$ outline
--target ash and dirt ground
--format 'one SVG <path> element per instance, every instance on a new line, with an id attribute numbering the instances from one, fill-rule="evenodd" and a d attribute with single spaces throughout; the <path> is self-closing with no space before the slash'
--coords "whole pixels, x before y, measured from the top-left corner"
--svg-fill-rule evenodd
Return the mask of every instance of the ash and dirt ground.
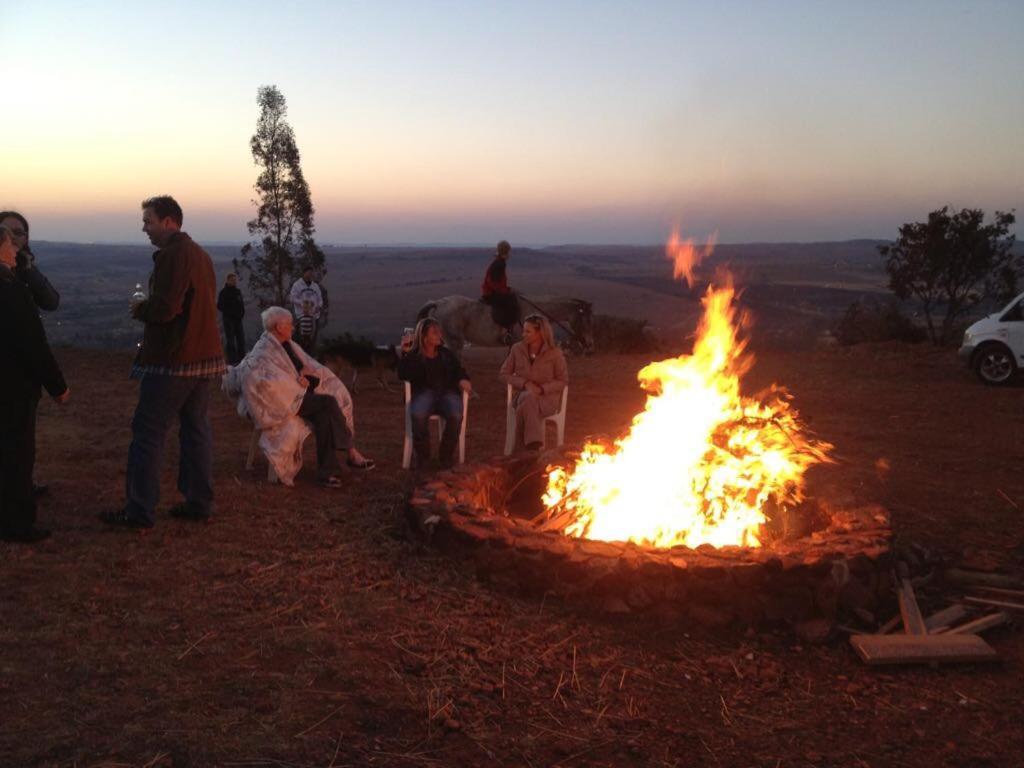
<path id="1" fill-rule="evenodd" d="M 479 582 L 470 566 L 412 540 L 402 518 L 411 477 L 400 469 L 402 394 L 367 387 L 355 396 L 360 444 L 380 465 L 332 492 L 314 486 L 308 462 L 294 490 L 266 484 L 264 464 L 251 474 L 243 470 L 250 429 L 219 392 L 213 398 L 218 512 L 210 526 L 178 522 L 161 512 L 157 527 L 146 535 L 104 530 L 95 515 L 120 503 L 135 384 L 127 380 L 128 355 L 66 349 L 58 351 L 74 393 L 65 410 L 47 401 L 41 407 L 38 473 L 53 489 L 41 507 L 41 523 L 56 530 L 53 539 L 37 547 L 0 546 L 0 638 L 0 765 L 297 766 L 917 766 L 1012 766 L 1024 764 L 1024 729 L 1020 729 L 1024 643 L 1017 628 L 1000 628 L 985 634 L 1004 660 L 996 667 L 871 669 L 862 665 L 843 640 L 810 647 L 784 631 L 713 636 L 689 626 L 647 626 L 628 616 L 601 619 L 550 600 L 526 600 Z M 774 381 L 787 385 L 817 435 L 834 443 L 841 463 L 830 470 L 859 498 L 889 508 L 896 535 L 957 560 L 1019 568 L 1024 499 L 1023 388 L 985 389 L 946 350 L 886 345 L 760 356 L 744 387 L 749 393 Z M 622 429 L 643 399 L 633 380 L 640 357 L 602 356 L 572 360 L 567 438 Z M 481 397 L 470 402 L 469 457 L 494 456 L 502 447 L 504 390 L 495 378 L 499 356 L 474 349 L 467 359 Z M 176 435 L 168 443 L 163 507 L 175 501 Z M 925 590 L 925 611 L 945 604 Z"/>

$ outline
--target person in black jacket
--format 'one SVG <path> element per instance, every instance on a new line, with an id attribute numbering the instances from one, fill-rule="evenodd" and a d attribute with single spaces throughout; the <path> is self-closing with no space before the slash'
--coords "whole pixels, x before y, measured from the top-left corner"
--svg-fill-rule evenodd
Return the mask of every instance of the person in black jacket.
<path id="1" fill-rule="evenodd" d="M 68 401 L 70 393 L 59 367 L 50 350 L 38 311 L 28 288 L 16 276 L 17 252 L 13 232 L 0 224 L 0 327 L 8 330 L 0 336 L 0 540 L 33 543 L 47 538 L 51 532 L 36 527 L 36 512 L 32 481 L 35 447 L 35 414 L 42 387 L 60 404 Z"/>
<path id="2" fill-rule="evenodd" d="M 235 366 L 246 354 L 246 343 L 244 334 L 243 321 L 245 310 L 245 304 L 243 294 L 237 286 L 237 276 L 233 273 L 229 273 L 226 277 L 225 283 L 218 295 L 217 308 L 221 314 L 225 338 L 225 350 L 228 363 Z"/>
<path id="3" fill-rule="evenodd" d="M 0 211 L 0 225 L 8 228 L 12 236 L 13 243 L 17 253 L 14 274 L 29 290 L 34 303 L 40 310 L 55 311 L 59 307 L 60 296 L 47 279 L 39 270 L 35 263 L 35 257 L 29 245 L 29 225 L 27 219 L 17 211 Z"/>
<path id="4" fill-rule="evenodd" d="M 446 421 L 439 449 L 439 457 L 442 468 L 452 466 L 460 432 L 463 412 L 462 393 L 471 393 L 472 387 L 469 376 L 454 353 L 444 346 L 440 324 L 432 318 L 425 318 L 419 322 L 413 335 L 402 339 L 402 356 L 398 364 L 398 377 L 411 383 L 411 398 L 409 406 L 417 465 L 421 469 L 425 467 L 430 457 L 429 420 L 433 414 L 439 415 Z"/>
<path id="5" fill-rule="evenodd" d="M 15 277 L 27 287 L 33 301 L 38 309 L 49 311 L 57 311 L 61 297 L 37 266 L 29 242 L 29 223 L 23 215 L 15 211 L 0 211 L 0 225 L 8 228 L 12 236 L 14 247 L 17 252 L 14 271 Z M 48 493 L 47 485 L 33 482 L 33 492 L 37 497 Z M 34 400 L 30 407 L 34 409 L 38 403 Z M 34 424 L 36 415 L 32 414 L 31 418 Z"/>

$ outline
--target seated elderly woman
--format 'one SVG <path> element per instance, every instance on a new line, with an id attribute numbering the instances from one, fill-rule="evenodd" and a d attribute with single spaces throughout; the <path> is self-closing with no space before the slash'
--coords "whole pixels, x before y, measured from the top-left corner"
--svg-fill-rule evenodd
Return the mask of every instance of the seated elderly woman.
<path id="1" fill-rule="evenodd" d="M 338 451 L 346 451 L 348 467 L 360 470 L 372 469 L 374 462 L 364 457 L 354 445 L 353 412 L 351 397 L 342 382 L 327 368 L 316 361 L 292 341 L 293 321 L 291 313 L 280 307 L 269 307 L 261 316 L 265 331 L 245 358 L 223 377 L 223 390 L 236 399 L 239 414 L 251 419 L 261 432 L 259 444 L 281 482 L 290 486 L 302 464 L 301 449 L 303 440 L 312 431 L 316 439 L 319 483 L 327 487 L 340 487 Z"/>
<path id="2" fill-rule="evenodd" d="M 419 322 L 412 337 L 402 338 L 402 356 L 398 364 L 398 378 L 410 382 L 411 396 L 409 407 L 417 466 L 421 469 L 425 467 L 430 457 L 429 419 L 435 413 L 443 418 L 445 425 L 439 449 L 440 465 L 445 468 L 453 466 L 463 417 L 463 403 L 462 392 L 471 393 L 472 388 L 469 376 L 454 353 L 444 346 L 440 324 L 430 317 Z"/>
<path id="3" fill-rule="evenodd" d="M 560 407 L 562 391 L 568 384 L 567 365 L 562 351 L 555 345 L 551 325 L 545 317 L 535 314 L 523 319 L 523 339 L 512 347 L 500 370 L 501 380 L 513 388 L 514 396 L 512 402 L 516 416 L 516 445 L 531 450 L 537 450 L 544 445 L 544 417 L 555 414 Z"/>

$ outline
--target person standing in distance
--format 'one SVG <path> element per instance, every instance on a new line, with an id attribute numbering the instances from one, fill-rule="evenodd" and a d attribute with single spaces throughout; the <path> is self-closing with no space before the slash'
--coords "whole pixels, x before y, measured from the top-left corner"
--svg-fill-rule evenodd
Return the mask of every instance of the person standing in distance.
<path id="1" fill-rule="evenodd" d="M 246 355 L 246 345 L 243 324 L 245 309 L 244 297 L 237 285 L 237 277 L 235 273 L 230 273 L 226 276 L 225 283 L 217 297 L 217 308 L 221 313 L 225 342 L 227 360 L 229 364 L 235 365 Z"/>
<path id="2" fill-rule="evenodd" d="M 12 232 L 8 227 L 0 225 L 0 326 L 6 330 L 0 337 L 0 540 L 34 544 L 49 537 L 50 531 L 36 527 L 36 504 L 33 492 L 32 477 L 35 453 L 35 417 L 42 386 L 60 404 L 67 402 L 70 392 L 49 347 L 37 309 L 29 290 L 15 275 L 17 247 Z"/>
<path id="3" fill-rule="evenodd" d="M 319 285 L 314 279 L 315 273 L 312 267 L 307 265 L 304 269 L 301 277 L 294 282 L 289 293 L 289 299 L 292 304 L 295 321 L 295 339 L 307 353 L 314 354 L 321 317 L 324 305 L 323 294 Z"/>
<path id="4" fill-rule="evenodd" d="M 213 512 L 212 435 L 208 412 L 211 381 L 227 371 L 216 320 L 216 277 L 210 256 L 181 229 L 184 213 L 176 201 L 168 196 L 157 196 L 142 202 L 143 230 L 158 249 L 153 256 L 154 266 L 149 281 L 149 298 L 132 304 L 132 317 L 144 323 L 143 340 L 130 376 L 139 381 L 139 397 L 132 423 L 132 436 L 126 472 L 126 503 L 122 509 L 103 513 L 100 519 L 111 525 L 132 528 L 152 528 L 160 493 L 160 475 L 166 434 L 174 421 L 180 422 L 180 453 L 178 488 L 186 500 L 170 509 L 172 516 L 195 521 L 207 521 Z"/>

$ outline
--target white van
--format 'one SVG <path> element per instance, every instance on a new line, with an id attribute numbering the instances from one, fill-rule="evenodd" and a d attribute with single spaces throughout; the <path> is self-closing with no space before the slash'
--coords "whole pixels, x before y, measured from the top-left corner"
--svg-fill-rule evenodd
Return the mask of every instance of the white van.
<path id="1" fill-rule="evenodd" d="M 1019 367 L 1024 366 L 1024 294 L 1020 294 L 1000 311 L 976 322 L 967 329 L 958 354 L 977 374 L 985 384 L 1000 385 L 1010 382 Z"/>

